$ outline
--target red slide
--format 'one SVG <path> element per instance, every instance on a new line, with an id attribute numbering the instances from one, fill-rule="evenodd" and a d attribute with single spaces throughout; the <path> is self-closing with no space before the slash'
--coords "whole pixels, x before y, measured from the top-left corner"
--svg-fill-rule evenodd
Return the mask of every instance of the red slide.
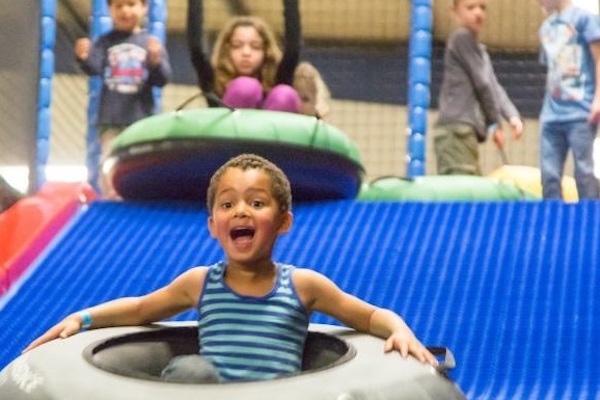
<path id="1" fill-rule="evenodd" d="M 21 199 L 0 215 L 0 297 L 7 292 L 11 286 L 26 270 L 52 239 L 71 218 L 81 205 L 89 203 L 98 197 L 95 191 L 89 185 L 81 183 L 49 182 L 44 185 L 35 195 Z"/>

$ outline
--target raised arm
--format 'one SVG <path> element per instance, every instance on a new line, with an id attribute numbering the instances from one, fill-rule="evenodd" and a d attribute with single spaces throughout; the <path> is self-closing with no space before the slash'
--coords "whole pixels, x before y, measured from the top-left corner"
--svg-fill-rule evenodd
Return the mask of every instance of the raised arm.
<path id="1" fill-rule="evenodd" d="M 94 76 L 98 76 L 102 75 L 103 64 L 104 60 L 104 55 L 106 51 L 106 40 L 102 37 L 93 42 L 87 38 L 77 39 L 75 47 L 75 58 L 81 68 L 87 75 Z"/>
<path id="2" fill-rule="evenodd" d="M 149 72 L 148 83 L 153 86 L 162 87 L 166 85 L 171 78 L 171 67 L 167 51 L 158 38 L 149 35 L 148 42 L 148 68 Z"/>
<path id="3" fill-rule="evenodd" d="M 206 52 L 203 45 L 204 6 L 202 0 L 188 0 L 187 29 L 187 36 L 188 48 L 190 52 L 191 61 L 197 74 L 198 84 L 203 93 L 212 93 L 214 89 L 214 84 L 215 80 L 214 71 L 210 63 L 210 57 Z"/>
<path id="4" fill-rule="evenodd" d="M 299 5 L 299 0 L 283 0 L 284 6 L 285 36 L 283 57 L 277 71 L 276 82 L 285 84 L 292 85 L 294 72 L 299 62 L 302 43 L 301 19 Z"/>

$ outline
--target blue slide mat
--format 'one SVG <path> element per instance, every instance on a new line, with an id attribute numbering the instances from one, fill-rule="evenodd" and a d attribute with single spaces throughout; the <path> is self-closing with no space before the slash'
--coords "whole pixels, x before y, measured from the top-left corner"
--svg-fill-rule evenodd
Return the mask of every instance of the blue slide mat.
<path id="1" fill-rule="evenodd" d="M 449 346 L 458 361 L 450 375 L 470 399 L 554 399 L 597 398 L 600 388 L 600 373 L 595 352 L 600 346 L 600 201 L 571 204 L 556 202 L 420 203 L 337 201 L 294 207 L 295 222 L 290 233 L 282 236 L 275 250 L 275 260 L 320 270 L 344 289 L 372 303 L 393 309 L 404 317 L 425 344 Z M 206 228 L 207 214 L 202 207 L 181 203 L 154 204 L 97 202 L 82 210 L 31 268 L 31 273 L 0 301 L 0 369 L 13 360 L 28 343 L 70 312 L 117 297 L 141 295 L 164 285 L 183 271 L 195 265 L 208 265 L 223 258 L 223 254 Z M 314 315 L 311 322 L 337 323 L 326 316 Z M 186 312 L 175 319 L 196 319 L 195 312 Z"/>

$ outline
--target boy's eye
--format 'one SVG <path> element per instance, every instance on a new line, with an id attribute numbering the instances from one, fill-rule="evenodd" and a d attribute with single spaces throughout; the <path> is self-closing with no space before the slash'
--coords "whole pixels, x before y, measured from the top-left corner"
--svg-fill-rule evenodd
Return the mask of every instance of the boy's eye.
<path id="1" fill-rule="evenodd" d="M 256 208 L 260 208 L 264 206 L 265 203 L 263 201 L 259 200 L 255 200 L 251 202 L 252 206 L 252 207 Z"/>
<path id="2" fill-rule="evenodd" d="M 221 204 L 221 208 L 224 209 L 229 209 L 233 207 L 231 206 L 233 206 L 231 202 L 222 202 Z"/>

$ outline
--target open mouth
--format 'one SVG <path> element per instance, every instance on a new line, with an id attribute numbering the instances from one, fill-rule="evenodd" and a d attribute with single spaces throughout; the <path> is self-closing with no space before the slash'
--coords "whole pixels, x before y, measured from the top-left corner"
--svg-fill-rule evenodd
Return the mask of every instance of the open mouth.
<path id="1" fill-rule="evenodd" d="M 241 228 L 235 228 L 230 231 L 230 235 L 233 241 L 234 240 L 235 240 L 243 238 L 250 239 L 254 237 L 255 231 L 253 228 L 243 227 L 239 227 Z"/>

